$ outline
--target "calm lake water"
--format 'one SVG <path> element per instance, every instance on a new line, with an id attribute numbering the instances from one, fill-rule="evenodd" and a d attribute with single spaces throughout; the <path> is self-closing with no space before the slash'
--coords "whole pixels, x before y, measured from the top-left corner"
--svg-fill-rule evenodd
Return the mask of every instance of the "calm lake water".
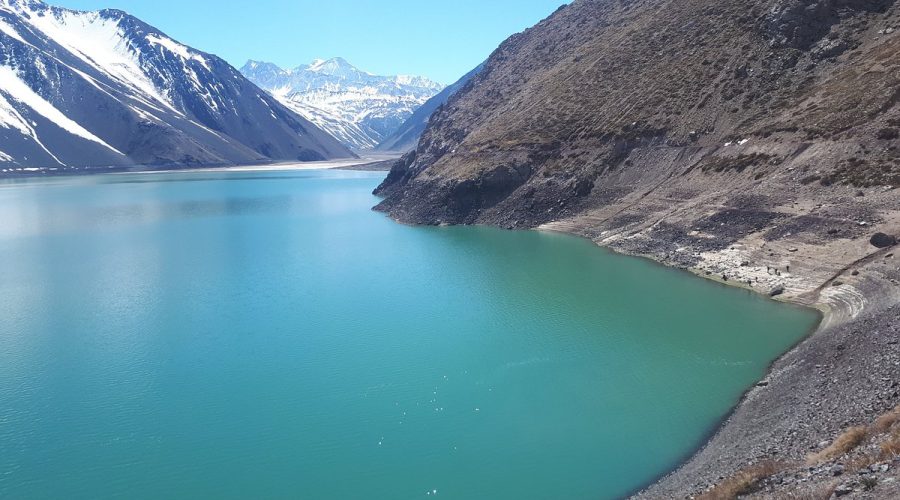
<path id="1" fill-rule="evenodd" d="M 816 325 L 818 316 L 637 259 L 613 255 L 575 237 L 474 227 L 428 228 L 402 226 L 369 209 L 378 201 L 370 193 L 385 174 L 332 171 L 132 174 L 0 183 L 0 498 L 201 498 L 410 499 L 437 497 L 464 499 L 590 499 L 619 497 L 669 469 L 697 445 L 776 358 Z"/>

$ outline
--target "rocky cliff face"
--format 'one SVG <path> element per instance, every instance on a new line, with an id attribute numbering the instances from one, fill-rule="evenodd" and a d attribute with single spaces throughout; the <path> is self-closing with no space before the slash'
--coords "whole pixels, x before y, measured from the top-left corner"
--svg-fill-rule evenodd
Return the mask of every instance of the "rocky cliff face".
<path id="1" fill-rule="evenodd" d="M 898 142 L 897 71 L 900 36 L 893 30 L 897 14 L 893 1 L 728 1 L 692 0 L 680 2 L 644 1 L 615 2 L 580 0 L 562 9 L 537 26 L 504 42 L 472 85 L 436 115 L 406 172 L 380 191 L 390 195 L 381 207 L 401 219 L 426 223 L 491 222 L 507 226 L 530 226 L 567 217 L 623 199 L 633 190 L 652 186 L 651 176 L 669 176 L 689 190 L 742 178 L 760 189 L 790 184 L 803 192 L 827 184 L 865 188 L 900 184 L 900 164 L 895 153 Z"/>
<path id="2" fill-rule="evenodd" d="M 477 77 L 434 114 L 416 150 L 397 163 L 377 192 L 386 198 L 377 208 L 402 221 L 429 224 L 485 223 L 510 228 L 544 228 L 580 234 L 619 251 L 645 256 L 767 294 L 826 310 L 828 320 L 806 348 L 819 353 L 828 332 L 853 330 L 862 318 L 891 330 L 897 323 L 887 310 L 900 300 L 900 284 L 894 247 L 879 245 L 875 234 L 900 235 L 900 10 L 894 0 L 576 0 L 534 27 L 507 40 L 492 54 Z M 746 421 L 772 417 L 758 398 L 744 404 L 720 436 L 740 436 L 744 443 L 720 439 L 707 452 L 650 493 L 650 498 L 673 498 L 691 494 L 770 452 L 798 460 L 823 436 L 796 433 L 801 424 L 788 415 L 783 426 L 746 427 Z M 800 394 L 779 393 L 775 400 L 800 406 L 792 416 L 816 413 L 816 391 L 842 369 L 861 370 L 874 359 L 862 348 L 858 356 L 821 370 L 805 368 L 798 356 L 786 359 L 768 387 L 799 387 Z M 898 400 L 898 393 L 863 392 L 842 395 L 860 405 L 823 415 L 818 429 L 836 429 L 850 422 L 865 421 Z M 889 366 L 886 376 L 900 383 L 900 368 Z M 752 442 L 772 444 L 766 451 L 747 444 Z"/>

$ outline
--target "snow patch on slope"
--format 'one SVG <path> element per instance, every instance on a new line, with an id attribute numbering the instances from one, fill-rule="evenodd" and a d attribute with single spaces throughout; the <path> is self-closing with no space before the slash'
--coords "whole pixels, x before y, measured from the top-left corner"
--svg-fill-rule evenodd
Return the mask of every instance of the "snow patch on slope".
<path id="1" fill-rule="evenodd" d="M 80 70 L 62 61 L 50 53 L 44 54 L 58 64 L 67 68 L 75 73 L 94 87 L 114 99 L 118 99 L 108 88 L 100 84 L 96 79 Z M 4 19 L 0 18 L 0 30 L 10 36 L 29 47 L 40 52 L 41 50 L 19 36 L 13 27 L 4 23 Z M 137 114 L 142 119 L 148 121 L 160 122 L 160 119 L 154 115 L 135 106 L 129 104 L 129 108 Z M 42 74 L 46 74 L 46 70 L 43 67 L 43 61 L 39 59 L 34 62 L 40 66 Z M 154 109 L 159 109 L 154 106 L 150 106 Z M 0 3 L 1 8 L 3 3 Z M 0 117 L 1 122 L 3 117 Z"/>
<path id="2" fill-rule="evenodd" d="M 20 131 L 23 135 L 29 137 L 59 164 L 65 166 L 65 164 L 54 155 L 39 139 L 36 132 L 25 119 L 5 97 L 0 91 L 0 126 L 8 129 L 15 128 Z"/>
<path id="3" fill-rule="evenodd" d="M 48 37 L 61 45 L 78 58 L 100 71 L 109 75 L 135 92 L 134 97 L 144 101 L 143 96 L 147 96 L 177 114 L 181 114 L 150 80 L 140 65 L 138 48 L 132 46 L 119 25 L 119 20 L 104 17 L 98 12 L 54 11 L 49 9 L 41 12 L 31 12 L 25 20 Z"/>
<path id="4" fill-rule="evenodd" d="M 344 143 L 360 149 L 373 148 L 377 143 L 358 125 L 326 110 L 315 107 L 300 100 L 295 100 L 283 95 L 275 95 L 277 99 L 288 108 L 327 132 L 333 137 Z"/>
<path id="5" fill-rule="evenodd" d="M 5 66 L 0 66 L 0 88 L 13 99 L 27 106 L 69 133 L 99 144 L 111 150 L 120 155 L 125 155 L 108 144 L 65 115 L 35 92 L 24 82 L 12 68 Z M 31 128 L 14 109 L 12 109 L 19 121 L 17 128 L 25 132 L 22 125 L 30 130 L 33 137 L 38 138 Z M 4 99 L 0 106 L 0 112 L 5 108 L 12 108 L 9 102 Z"/>
<path id="6" fill-rule="evenodd" d="M 147 36 L 147 40 L 150 44 L 160 46 L 168 50 L 186 61 L 191 60 L 199 62 L 205 69 L 209 71 L 211 70 L 206 59 L 202 56 L 192 52 L 188 47 L 168 38 L 160 37 L 152 34 Z"/>
<path id="7" fill-rule="evenodd" d="M 27 43 L 19 34 L 14 27 L 6 23 L 4 19 L 0 18 L 0 32 L 1 32 L 14 39 L 23 43 Z"/>
<path id="8" fill-rule="evenodd" d="M 0 127 L 8 129 L 14 128 L 27 135 L 31 135 L 31 129 L 28 124 L 11 103 L 7 100 L 2 92 L 0 92 Z"/>

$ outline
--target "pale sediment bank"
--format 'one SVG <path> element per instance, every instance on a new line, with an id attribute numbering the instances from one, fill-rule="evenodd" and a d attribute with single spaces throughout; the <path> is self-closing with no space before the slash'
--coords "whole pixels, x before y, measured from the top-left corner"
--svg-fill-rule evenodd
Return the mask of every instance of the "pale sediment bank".
<path id="1" fill-rule="evenodd" d="M 269 162 L 243 165 L 217 165 L 194 167 L 172 166 L 161 167 L 157 166 L 106 167 L 96 167 L 80 169 L 40 168 L 27 168 L 0 174 L 0 178 L 48 177 L 97 174 L 112 174 L 116 175 L 137 173 L 148 174 L 182 173 L 199 172 L 269 172 L 335 169 L 369 171 L 379 171 L 389 169 L 390 163 L 398 157 L 394 154 L 368 154 L 359 158 L 335 160 L 304 162 L 283 162 L 273 163 Z"/>
<path id="2" fill-rule="evenodd" d="M 333 169 L 366 170 L 368 165 L 379 165 L 396 159 L 396 155 L 368 155 L 368 156 L 352 159 L 305 162 L 290 162 L 263 164 L 211 167 L 166 169 L 158 169 L 140 170 L 141 173 L 199 172 L 267 172 Z M 116 172 L 120 174 L 129 172 Z"/>

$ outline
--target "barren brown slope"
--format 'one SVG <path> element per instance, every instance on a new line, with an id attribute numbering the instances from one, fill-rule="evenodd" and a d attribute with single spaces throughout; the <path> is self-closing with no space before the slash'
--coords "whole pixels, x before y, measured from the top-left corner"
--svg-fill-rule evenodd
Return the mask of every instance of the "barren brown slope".
<path id="1" fill-rule="evenodd" d="M 579 1 L 562 9 L 537 26 L 504 42 L 478 77 L 434 117 L 417 150 L 415 161 L 403 179 L 391 178 L 383 191 L 392 195 L 382 207 L 398 217 L 421 222 L 494 222 L 510 226 L 555 220 L 619 198 L 650 163 L 679 154 L 668 174 L 687 176 L 686 168 L 706 156 L 701 175 L 687 184 L 718 182 L 719 178 L 740 176 L 761 181 L 782 176 L 801 186 L 816 175 L 868 185 L 900 184 L 900 166 L 896 155 L 898 120 L 900 33 L 878 34 L 897 20 L 893 1 L 773 0 Z M 830 156 L 807 170 L 790 169 L 796 156 L 812 145 L 828 148 Z M 821 5 L 816 9 L 784 6 Z M 445 203 L 422 203 L 424 198 Z"/>
<path id="2" fill-rule="evenodd" d="M 818 307 L 828 313 L 820 331 L 775 365 L 768 384 L 751 393 L 704 451 L 647 495 L 663 498 L 695 493 L 751 463 L 773 455 L 802 462 L 807 452 L 849 424 L 867 422 L 899 401 L 900 351 L 896 342 L 873 345 L 874 339 L 897 334 L 898 261 L 890 245 L 900 232 L 900 10 L 894 0 L 577 0 L 533 28 L 504 42 L 487 62 L 484 70 L 433 116 L 417 150 L 397 164 L 378 192 L 386 197 L 378 208 L 407 223 L 484 223 L 513 228 L 544 228 L 580 234 L 619 251 L 646 256 L 784 299 Z M 831 357 L 834 340 L 840 338 L 841 357 Z"/>

